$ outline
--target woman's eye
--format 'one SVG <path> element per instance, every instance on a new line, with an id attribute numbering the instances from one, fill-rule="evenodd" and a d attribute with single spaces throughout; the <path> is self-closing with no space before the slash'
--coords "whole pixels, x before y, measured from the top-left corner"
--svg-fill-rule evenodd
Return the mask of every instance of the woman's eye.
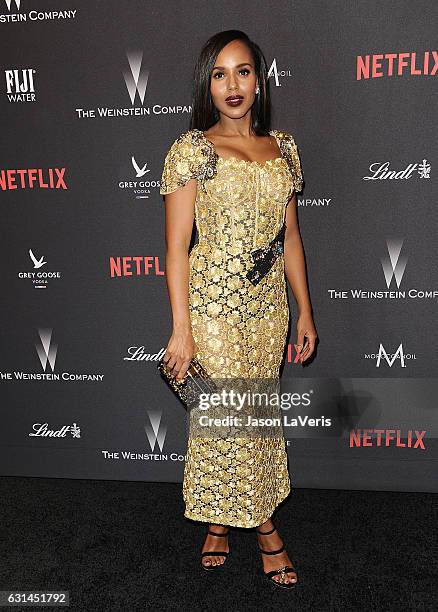
<path id="1" fill-rule="evenodd" d="M 244 72 L 248 74 L 250 73 L 250 70 L 246 68 L 242 69 L 240 69 L 239 72 Z M 217 75 L 222 75 L 225 73 L 218 71 L 213 76 L 213 78 L 217 78 L 219 76 Z"/>

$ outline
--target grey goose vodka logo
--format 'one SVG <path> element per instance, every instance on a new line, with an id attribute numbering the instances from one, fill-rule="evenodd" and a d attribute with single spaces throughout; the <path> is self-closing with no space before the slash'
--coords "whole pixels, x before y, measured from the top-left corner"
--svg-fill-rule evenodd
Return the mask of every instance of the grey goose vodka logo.
<path id="1" fill-rule="evenodd" d="M 58 356 L 58 344 L 54 339 L 53 328 L 42 327 L 37 329 L 38 338 L 34 345 L 40 368 L 38 371 L 25 372 L 21 370 L 7 371 L 0 371 L 0 382 L 16 380 L 21 382 L 30 380 L 37 381 L 59 381 L 71 383 L 86 381 L 87 382 L 103 382 L 104 374 L 100 373 L 79 371 L 75 372 L 57 368 L 56 363 Z M 64 350 L 63 357 L 64 361 L 68 356 Z"/>
<path id="2" fill-rule="evenodd" d="M 402 283 L 406 268 L 408 259 L 406 254 L 402 253 L 403 243 L 403 239 L 399 238 L 392 238 L 386 240 L 387 253 L 380 259 L 383 272 L 383 277 L 386 285 L 386 289 L 353 288 L 347 289 L 335 289 L 331 288 L 327 290 L 331 299 L 367 299 L 371 300 L 400 299 L 437 300 L 438 296 L 438 289 L 426 287 L 418 286 L 403 287 Z"/>
<path id="3" fill-rule="evenodd" d="M 22 5 L 20 0 L 0 0 L 1 5 L 5 6 L 8 12 L 3 14 L 0 13 L 0 23 L 28 22 L 43 21 L 59 21 L 73 19 L 76 17 L 77 9 L 59 10 L 31 10 L 28 12 L 21 12 Z"/>
<path id="4" fill-rule="evenodd" d="M 124 164 L 119 173 L 118 188 L 130 194 L 136 200 L 148 199 L 152 192 L 159 189 L 159 178 L 155 178 L 150 175 L 151 169 L 147 167 L 149 162 L 140 161 L 132 155 L 129 163 Z"/>
<path id="5" fill-rule="evenodd" d="M 45 255 L 36 254 L 30 247 L 28 251 L 31 264 L 33 266 L 31 270 L 17 272 L 18 278 L 28 281 L 30 280 L 35 289 L 44 289 L 48 288 L 49 280 L 57 279 L 61 279 L 61 274 L 59 271 L 49 270 L 44 267 L 48 262 L 45 259 Z"/>
<path id="6" fill-rule="evenodd" d="M 102 106 L 95 108 L 75 108 L 77 118 L 82 119 L 125 117 L 163 115 L 190 114 L 192 110 L 190 105 L 175 103 L 171 105 L 167 105 L 159 103 L 145 104 L 147 89 L 150 71 L 146 68 L 143 57 L 143 50 L 128 50 L 121 71 L 123 77 L 124 89 L 127 93 L 131 106 L 115 107 Z"/>

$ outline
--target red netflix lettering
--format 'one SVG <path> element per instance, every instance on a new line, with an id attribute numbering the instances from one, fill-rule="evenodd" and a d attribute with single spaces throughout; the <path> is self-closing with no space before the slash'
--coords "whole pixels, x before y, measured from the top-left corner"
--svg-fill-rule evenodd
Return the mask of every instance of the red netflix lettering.
<path id="1" fill-rule="evenodd" d="M 349 442 L 349 447 L 370 447 L 374 446 L 381 447 L 385 447 L 394 446 L 398 448 L 409 448 L 425 450 L 424 438 L 426 433 L 425 429 L 421 431 L 415 430 L 408 430 L 403 436 L 401 430 L 385 429 L 387 430 L 375 429 L 360 429 L 350 431 Z"/>
<path id="2" fill-rule="evenodd" d="M 67 190 L 68 188 L 64 179 L 66 168 L 50 168 L 46 169 L 38 168 L 32 168 L 28 169 L 9 169 L 0 171 L 0 187 L 3 191 L 10 190 L 14 190 L 19 188 L 24 189 L 33 189 L 36 187 L 43 189 L 62 189 Z"/>
<path id="3" fill-rule="evenodd" d="M 356 61 L 356 80 L 384 77 L 402 76 L 406 75 L 411 76 L 435 76 L 438 71 L 438 51 L 425 51 L 422 56 L 414 52 L 408 52 L 377 54 L 361 56 L 357 56 Z M 430 59 L 433 59 L 433 65 L 430 64 Z"/>

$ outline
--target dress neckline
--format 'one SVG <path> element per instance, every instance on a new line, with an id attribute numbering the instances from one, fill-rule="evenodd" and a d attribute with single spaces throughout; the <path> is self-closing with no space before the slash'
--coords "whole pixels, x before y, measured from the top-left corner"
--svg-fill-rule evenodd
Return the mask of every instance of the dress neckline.
<path id="1" fill-rule="evenodd" d="M 284 159 L 281 146 L 276 134 L 276 130 L 269 130 L 269 135 L 273 136 L 282 155 L 270 159 L 261 161 L 253 160 L 246 160 L 232 156 L 224 158 L 218 155 L 216 148 L 213 142 L 207 138 L 202 130 L 196 128 L 196 131 L 200 133 L 204 140 L 210 145 L 216 156 L 218 160 L 227 161 L 231 160 L 250 165 L 252 164 L 262 166 Z"/>

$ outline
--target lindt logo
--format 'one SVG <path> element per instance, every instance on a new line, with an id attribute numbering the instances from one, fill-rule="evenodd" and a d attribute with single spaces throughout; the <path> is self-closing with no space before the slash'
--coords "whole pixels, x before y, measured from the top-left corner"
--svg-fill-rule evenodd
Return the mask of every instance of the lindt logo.
<path id="1" fill-rule="evenodd" d="M 80 438 L 80 429 L 76 422 L 71 425 L 63 425 L 60 429 L 54 430 L 49 428 L 48 423 L 35 423 L 32 428 L 33 431 L 28 435 L 31 437 L 66 437 L 66 434 L 69 433 L 75 438 Z"/>
<path id="2" fill-rule="evenodd" d="M 408 180 L 414 176 L 418 175 L 418 178 L 423 179 L 430 179 L 431 166 L 426 159 L 423 159 L 421 163 L 411 163 L 405 168 L 401 170 L 393 170 L 389 168 L 391 162 L 387 161 L 383 163 L 379 162 L 372 163 L 369 168 L 371 174 L 363 176 L 363 180 Z"/>

